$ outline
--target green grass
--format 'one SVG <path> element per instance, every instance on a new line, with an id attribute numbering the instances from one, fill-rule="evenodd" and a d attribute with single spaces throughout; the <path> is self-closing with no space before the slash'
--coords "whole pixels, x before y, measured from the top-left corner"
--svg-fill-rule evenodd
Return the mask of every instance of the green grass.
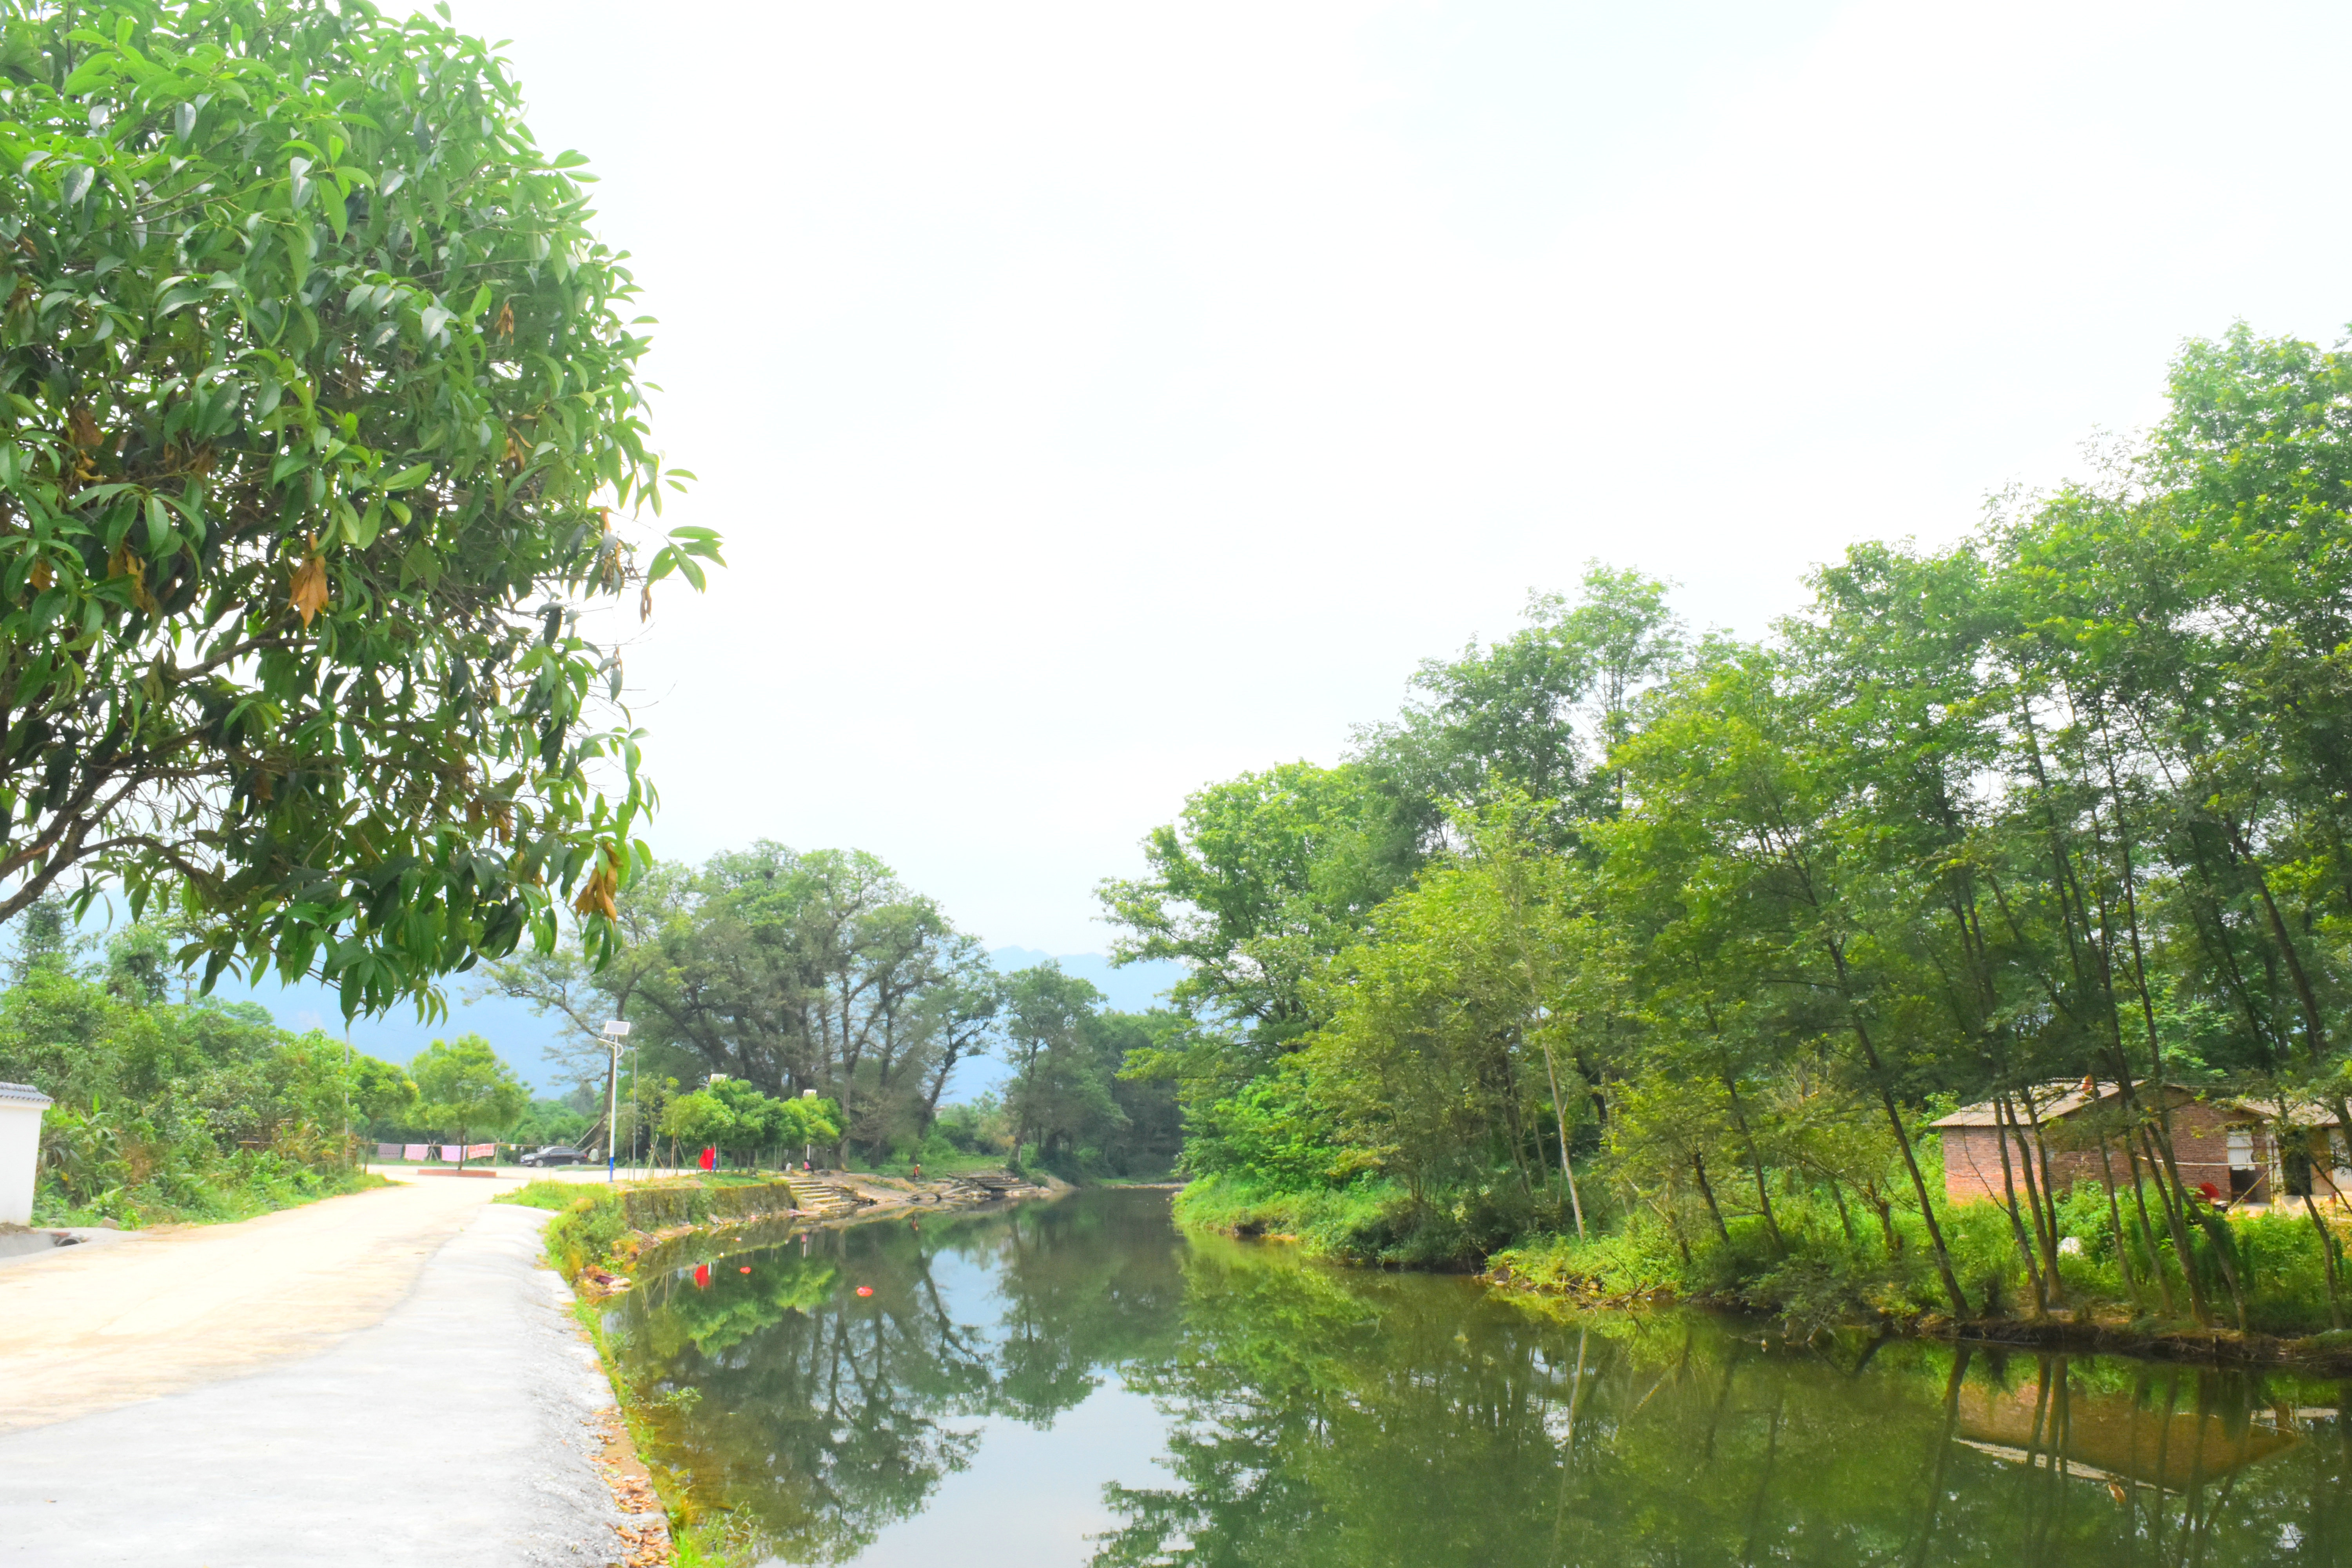
<path id="1" fill-rule="evenodd" d="M 1588 1192 L 1595 1220 L 1590 1240 L 1565 1234 L 1558 1215 L 1513 1204 L 1505 1187 L 1427 1194 L 1417 1205 L 1396 1184 L 1363 1180 L 1343 1187 L 1286 1188 L 1228 1175 L 1192 1183 L 1175 1200 L 1179 1223 L 1240 1235 L 1294 1237 L 1308 1255 L 1349 1263 L 1425 1268 L 1501 1267 L 1538 1291 L 1597 1304 L 1670 1298 L 1734 1306 L 1810 1325 L 1913 1320 L 1952 1311 L 1917 1209 L 1897 1206 L 1891 1216 L 1898 1246 L 1890 1253 L 1875 1215 L 1850 1200 L 1844 1216 L 1826 1196 L 1790 1186 L 1772 1198 L 1782 1243 L 1773 1247 L 1758 1213 L 1729 1211 L 1727 1241 L 1704 1215 L 1682 1215 L 1679 1232 L 1650 1209 L 1610 1215 Z M 2218 1219 L 2193 1237 L 2189 1263 L 2206 1291 L 2216 1328 L 2237 1326 L 2216 1245 L 2230 1248 L 2244 1289 L 2248 1331 L 2290 1338 L 2325 1332 L 2331 1326 L 2318 1237 L 2301 1213 L 2277 1213 Z M 2191 1328 L 2188 1280 L 2167 1237 L 2150 1258 L 2137 1236 L 2127 1235 L 2137 1300 L 2117 1259 L 2105 1190 L 2084 1184 L 2059 1202 L 2060 1232 L 2078 1249 L 2059 1258 L 2064 1308 L 2157 1331 Z M 1993 1204 L 1938 1205 L 1935 1212 L 1972 1317 L 2019 1318 L 2033 1311 L 2032 1289 L 2005 1213 Z M 2166 1315 L 2153 1283 L 2158 1267 L 2171 1288 L 2172 1311 Z M 2342 1268 L 2347 1316 L 2352 1318 L 2352 1258 Z"/>
<path id="2" fill-rule="evenodd" d="M 613 1260 L 613 1248 L 630 1231 L 620 1192 L 605 1184 L 583 1184 L 568 1188 L 569 1202 L 560 1205 L 543 1201 L 533 1205 L 556 1208 L 556 1217 L 545 1226 L 543 1245 L 550 1262 L 570 1281 L 576 1282 L 589 1267 L 608 1268 Z M 559 1186 L 562 1184 L 546 1183 L 529 1185 Z"/>
<path id="3" fill-rule="evenodd" d="M 494 1203 L 522 1205 L 559 1212 L 570 1207 L 582 1196 L 585 1184 L 572 1184 L 542 1178 L 532 1180 L 516 1191 L 497 1195 L 490 1201 Z"/>
<path id="4" fill-rule="evenodd" d="M 391 1185 L 386 1178 L 354 1169 L 318 1169 L 268 1152 L 248 1152 L 194 1173 L 163 1173 L 145 1182 L 111 1189 L 87 1203 L 74 1203 L 53 1180 L 44 1182 L 36 1197 L 31 1222 L 38 1226 L 142 1228 L 161 1224 L 192 1225 L 230 1223 L 337 1196 Z"/>
<path id="5" fill-rule="evenodd" d="M 1391 1182 L 1361 1180 L 1343 1187 L 1285 1188 L 1227 1174 L 1194 1182 L 1177 1195 L 1174 1207 L 1179 1223 L 1246 1237 L 1265 1236 L 1296 1239 L 1309 1256 L 1342 1261 L 1436 1268 L 1458 1267 L 1484 1254 L 1474 1247 L 1449 1209 L 1416 1213 L 1404 1188 Z"/>

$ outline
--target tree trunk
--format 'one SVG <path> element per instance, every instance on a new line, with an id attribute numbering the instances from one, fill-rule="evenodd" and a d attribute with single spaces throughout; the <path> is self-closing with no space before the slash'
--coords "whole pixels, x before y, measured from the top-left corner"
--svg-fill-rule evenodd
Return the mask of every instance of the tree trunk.
<path id="1" fill-rule="evenodd" d="M 1570 1144 L 1553 1048 L 1547 1039 L 1544 1050 L 1549 1079 L 1560 1150 L 1560 1162 L 1580 1240 L 1587 1239 L 1586 1225 L 1571 1162 Z"/>
<path id="2" fill-rule="evenodd" d="M 2228 837 L 2254 883 L 2274 939 L 2282 952 L 2305 1020 L 2307 1050 L 2315 1063 L 2324 1058 L 2326 1047 L 2326 1032 L 2314 988 L 2272 893 L 2267 878 L 2233 821 L 2227 826 Z"/>
<path id="3" fill-rule="evenodd" d="M 2127 1131 L 2122 1142 L 2133 1179 L 2136 1208 L 2149 1268 L 2158 1290 L 2161 1310 L 2168 1320 L 2177 1314 L 2168 1279 L 2164 1269 L 2161 1252 L 2147 1213 L 2145 1198 L 2145 1184 L 2141 1174 L 2139 1153 Z"/>
<path id="4" fill-rule="evenodd" d="M 1892 1223 L 1892 1203 L 1890 1198 L 1879 1192 L 1874 1183 L 1863 1188 L 1864 1195 L 1878 1217 L 1889 1260 L 1901 1257 L 1903 1249 L 1899 1233 Z"/>
<path id="5" fill-rule="evenodd" d="M 1858 1238 L 1850 1216 L 1850 1213 L 1840 1184 L 1834 1177 L 1828 1177 L 1827 1181 L 1836 1207 L 1840 1215 L 1843 1234 L 1849 1246 L 1858 1246 Z"/>
<path id="6" fill-rule="evenodd" d="M 1994 1096 L 1995 1131 L 2003 1178 L 2003 1210 L 2010 1221 L 2011 1231 L 2032 1290 L 2036 1317 L 2047 1312 L 2048 1300 L 2043 1280 L 2021 1218 L 2010 1149 L 2012 1122 L 2010 1119 L 2006 1092 Z"/>
<path id="7" fill-rule="evenodd" d="M 2319 1211 L 2306 1184 L 2303 1203 L 2321 1249 L 2329 1308 L 2331 1330 L 2340 1331 L 2344 1326 L 2339 1295 L 2338 1267 L 2333 1233 Z"/>
<path id="8" fill-rule="evenodd" d="M 2039 1252 L 2048 1306 L 2055 1307 L 2063 1299 L 2063 1283 L 2057 1273 L 2053 1214 L 2046 1215 L 2043 1208 L 2042 1185 L 2046 1184 L 2046 1163 L 2043 1184 L 2037 1184 L 2033 1151 L 2028 1148 L 2014 1100 L 2006 1106 L 2010 1130 L 2016 1142 L 2019 1163 L 2023 1173 L 2027 1203 L 2033 1218 L 2032 1234 Z M 2021 1096 L 2031 1109 L 2031 1089 Z"/>
<path id="9" fill-rule="evenodd" d="M 1759 1201 L 1759 1211 L 1768 1241 L 1775 1256 L 1785 1256 L 1786 1247 L 1772 1210 L 1764 1164 L 1744 1113 L 1736 1082 L 1727 1071 L 1721 1076 L 1727 1089 L 1735 1122 L 1748 1154 Z"/>
<path id="10" fill-rule="evenodd" d="M 2028 1128 L 2032 1134 L 2033 1158 L 2038 1163 L 2040 1190 L 2042 1210 L 2046 1211 L 2045 1245 L 2045 1267 L 2053 1284 L 2053 1298 L 2063 1299 L 2064 1289 L 2057 1261 L 2060 1226 L 2054 1182 L 2051 1172 L 2047 1142 L 2030 1089 L 2021 1097 L 2024 1103 Z M 2033 1187 L 2034 1164 L 2029 1163 L 2029 1188 Z"/>
<path id="11" fill-rule="evenodd" d="M 1692 1165 L 1699 1186 L 1721 1238 L 1727 1246 L 1731 1241 L 1724 1217 L 1718 1205 L 1704 1165 L 1703 1154 L 1695 1151 L 1692 1155 Z"/>
<path id="12" fill-rule="evenodd" d="M 1968 1300 L 1958 1281 L 1941 1228 L 1933 1211 L 1932 1203 L 1918 1165 L 1908 1128 L 1886 1082 L 1883 1066 L 1861 1020 L 1857 1016 L 1851 1024 L 1864 1052 L 1891 1127 L 1894 1131 L 1919 1205 L 1941 1282 L 1958 1317 L 1966 1318 L 1969 1313 Z M 1837 961 L 1843 975 L 1843 961 L 1840 953 Z"/>
<path id="13" fill-rule="evenodd" d="M 2168 1103 L 2168 1091 L 2160 1078 L 2156 1082 L 2157 1121 L 2152 1124 L 2137 1115 L 2137 1093 L 2127 1068 L 2119 1061 L 2119 1088 L 2127 1108 L 2135 1113 L 2140 1138 L 2147 1151 L 2150 1165 L 2157 1172 L 2159 1200 L 2176 1251 L 2176 1258 L 2190 1296 L 2192 1315 L 2200 1325 L 2210 1325 L 2210 1316 L 2201 1283 L 2198 1279 L 2185 1218 L 2187 1195 L 2172 1155 Z M 2148 1016 L 2151 1051 L 2160 1069 L 2160 1047 L 2155 1033 L 2151 1010 Z"/>
<path id="14" fill-rule="evenodd" d="M 2210 1312 L 2190 1245 L 2185 1215 L 2188 1199 L 2176 1168 L 2163 1157 L 2169 1152 L 2168 1147 L 2160 1146 L 2151 1128 L 2143 1125 L 2139 1132 L 2151 1166 L 2157 1170 L 2159 1206 L 2163 1209 L 2176 1252 L 2176 1259 L 2189 1294 L 2192 1316 L 2201 1326 L 2210 1326 Z"/>
<path id="15" fill-rule="evenodd" d="M 2098 1144 L 2111 1221 L 2111 1233 L 2116 1249 L 2118 1269 L 2134 1306 L 2136 1315 L 2144 1309 L 2143 1294 L 2128 1254 L 2127 1241 L 2122 1224 L 2107 1140 L 2103 1135 Z"/>

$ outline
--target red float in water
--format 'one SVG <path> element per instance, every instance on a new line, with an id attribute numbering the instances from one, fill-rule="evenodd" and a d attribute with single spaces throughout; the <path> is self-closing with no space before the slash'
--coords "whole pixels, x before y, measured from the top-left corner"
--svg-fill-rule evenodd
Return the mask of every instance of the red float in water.
<path id="1" fill-rule="evenodd" d="M 696 1268 L 694 1276 L 695 1283 L 698 1289 L 707 1289 L 710 1279 L 709 1267 L 706 1262 Z"/>
<path id="2" fill-rule="evenodd" d="M 739 1272 L 745 1274 L 749 1274 L 752 1271 L 750 1266 L 742 1266 L 739 1268 Z"/>
<path id="3" fill-rule="evenodd" d="M 870 1297 L 873 1293 L 873 1288 L 869 1286 L 858 1286 L 856 1292 L 858 1297 Z"/>

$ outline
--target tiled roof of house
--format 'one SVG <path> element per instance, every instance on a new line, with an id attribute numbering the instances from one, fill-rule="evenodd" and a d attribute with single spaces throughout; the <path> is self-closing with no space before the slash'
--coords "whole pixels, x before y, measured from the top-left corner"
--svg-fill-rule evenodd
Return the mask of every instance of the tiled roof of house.
<path id="1" fill-rule="evenodd" d="M 2032 1088 L 2034 1114 L 2043 1121 L 2065 1119 L 2093 1106 L 2114 1101 L 2120 1092 L 2116 1084 L 2081 1079 L 2042 1083 Z M 1991 1127 L 2000 1124 L 1990 1100 L 1965 1106 L 1930 1124 L 1936 1127 Z M 2339 1119 L 2332 1109 L 2309 1101 L 2290 1102 L 2285 1119 L 2290 1125 L 2311 1127 L 2336 1126 Z M 2224 1108 L 2269 1120 L 2278 1118 L 2278 1106 L 2234 1099 L 2218 1099 L 2213 1102 Z M 2185 1097 L 2189 1090 L 2175 1085 L 2171 1093 Z"/>
<path id="2" fill-rule="evenodd" d="M 2068 1117 L 2087 1107 L 2115 1098 L 2118 1088 L 2113 1084 L 2095 1084 L 2086 1079 L 2059 1081 L 2033 1086 L 2031 1090 L 2034 1115 L 2044 1121 Z M 1989 1100 L 1963 1107 L 1930 1124 L 1938 1127 L 1994 1126 L 2000 1124 L 1993 1102 Z"/>
<path id="3" fill-rule="evenodd" d="M 0 1104 L 24 1104 L 44 1108 L 53 1103 L 50 1098 L 33 1086 L 0 1081 Z"/>

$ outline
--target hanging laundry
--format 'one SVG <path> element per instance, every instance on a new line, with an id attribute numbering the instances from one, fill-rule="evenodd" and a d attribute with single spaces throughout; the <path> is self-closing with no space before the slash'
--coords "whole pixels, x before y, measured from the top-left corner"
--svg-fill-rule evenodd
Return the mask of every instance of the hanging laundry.
<path id="1" fill-rule="evenodd" d="M 717 1154 L 715 1147 L 706 1147 L 701 1152 L 699 1159 L 700 1169 L 705 1172 L 714 1172 Z"/>
<path id="2" fill-rule="evenodd" d="M 495 1157 L 497 1147 L 496 1143 L 480 1143 L 467 1146 L 465 1152 L 467 1159 L 487 1159 Z"/>
<path id="3" fill-rule="evenodd" d="M 397 1160 L 403 1158 L 403 1145 L 379 1142 L 376 1146 L 376 1157 L 381 1160 Z"/>
<path id="4" fill-rule="evenodd" d="M 428 1145 L 404 1145 L 404 1152 L 402 1157 L 410 1162 L 425 1162 L 430 1158 L 430 1150 Z"/>
<path id="5" fill-rule="evenodd" d="M 459 1163 L 465 1157 L 466 1152 L 462 1145 L 442 1145 L 440 1149 L 440 1158 L 446 1163 Z"/>

